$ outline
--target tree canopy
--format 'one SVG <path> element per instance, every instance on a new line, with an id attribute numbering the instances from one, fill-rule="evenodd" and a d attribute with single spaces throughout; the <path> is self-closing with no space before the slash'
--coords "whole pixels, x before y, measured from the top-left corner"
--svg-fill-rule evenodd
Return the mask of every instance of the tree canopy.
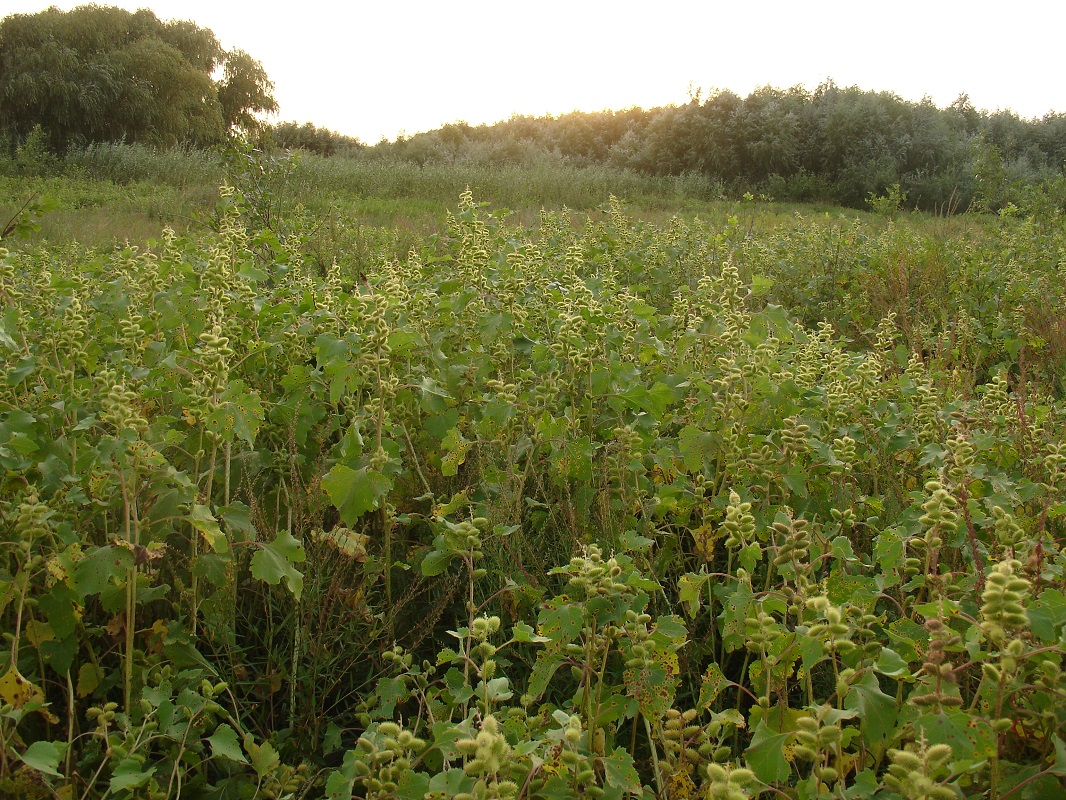
<path id="1" fill-rule="evenodd" d="M 159 145 L 216 143 L 232 128 L 255 128 L 257 114 L 277 111 L 272 85 L 261 64 L 242 50 L 224 51 L 213 32 L 188 21 L 161 21 L 147 8 L 132 12 L 114 7 L 87 5 L 65 12 L 53 7 L 37 14 L 15 14 L 0 20 L 0 132 L 21 140 L 39 125 L 52 149 L 96 142 L 123 141 Z"/>

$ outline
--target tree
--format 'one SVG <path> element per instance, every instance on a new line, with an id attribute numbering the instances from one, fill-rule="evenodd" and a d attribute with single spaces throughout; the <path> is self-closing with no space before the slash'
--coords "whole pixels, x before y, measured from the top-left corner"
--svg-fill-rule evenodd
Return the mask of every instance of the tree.
<path id="1" fill-rule="evenodd" d="M 272 95 L 273 85 L 267 76 L 261 64 L 242 50 L 233 50 L 226 55 L 223 79 L 218 88 L 218 97 L 226 127 L 248 130 L 258 128 L 258 120 L 254 113 L 276 113 L 278 106 Z"/>
<path id="2" fill-rule="evenodd" d="M 220 141 L 231 128 L 250 129 L 258 125 L 256 114 L 277 111 L 272 85 L 260 63 L 241 50 L 225 52 L 212 32 L 187 21 L 162 22 L 148 9 L 130 12 L 118 8 L 89 5 L 65 13 L 54 7 L 40 13 L 11 15 L 0 21 L 0 132 L 19 141 L 39 126 L 53 150 L 94 142 L 125 141 L 161 145 L 187 144 L 204 145 Z"/>

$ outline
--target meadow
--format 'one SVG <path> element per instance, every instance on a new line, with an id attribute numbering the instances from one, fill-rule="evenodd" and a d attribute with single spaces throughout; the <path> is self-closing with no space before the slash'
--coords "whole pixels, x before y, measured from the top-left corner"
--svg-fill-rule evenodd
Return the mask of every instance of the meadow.
<path id="1" fill-rule="evenodd" d="M 104 145 L 56 158 L 26 152 L 0 165 L 0 464 L 0 620 L 0 794 L 18 798 L 713 798 L 1051 798 L 1066 792 L 1066 638 L 1066 245 L 1059 180 L 994 213 L 911 213 L 899 193 L 870 198 L 867 210 L 781 204 L 764 195 L 729 201 L 704 177 L 654 177 L 603 166 L 481 166 L 262 154 L 247 147 L 211 154 Z"/>

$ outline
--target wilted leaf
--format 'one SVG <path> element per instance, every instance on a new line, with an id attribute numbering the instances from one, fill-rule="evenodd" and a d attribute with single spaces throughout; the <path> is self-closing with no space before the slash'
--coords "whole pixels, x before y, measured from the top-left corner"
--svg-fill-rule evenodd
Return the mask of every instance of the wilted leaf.
<path id="1" fill-rule="evenodd" d="M 729 683 L 717 662 L 712 662 L 707 668 L 702 679 L 698 703 L 698 709 L 707 709 L 713 704 L 721 692 Z"/>
<path id="2" fill-rule="evenodd" d="M 345 527 L 338 527 L 328 532 L 316 531 L 311 534 L 316 541 L 323 541 L 347 557 L 361 563 L 366 561 L 367 555 L 366 547 L 370 538 L 367 534 L 359 533 Z"/>
<path id="3" fill-rule="evenodd" d="M 5 704 L 10 704 L 16 709 L 20 709 L 32 702 L 44 702 L 44 695 L 43 690 L 24 677 L 15 666 L 11 665 L 5 675 L 0 678 L 0 699 Z"/>

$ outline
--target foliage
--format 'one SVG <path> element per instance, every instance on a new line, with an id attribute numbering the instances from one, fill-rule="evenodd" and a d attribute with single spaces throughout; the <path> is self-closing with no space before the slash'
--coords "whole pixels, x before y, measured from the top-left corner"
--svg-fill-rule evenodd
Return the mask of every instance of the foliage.
<path id="1" fill-rule="evenodd" d="M 39 125 L 53 151 L 60 152 L 73 145 L 121 141 L 160 145 L 207 145 L 220 141 L 230 128 L 253 129 L 257 124 L 256 113 L 276 111 L 271 84 L 260 64 L 242 51 L 224 52 L 212 32 L 186 21 L 162 22 L 146 8 L 133 13 L 114 7 L 88 5 L 64 13 L 55 7 L 36 14 L 13 14 L 0 21 L 0 111 L 4 134 L 20 141 Z M 223 77 L 217 84 L 212 76 L 216 69 L 222 69 Z"/>
<path id="2" fill-rule="evenodd" d="M 1005 217 L 952 238 L 899 220 L 868 225 L 798 218 L 791 227 L 759 232 L 735 215 L 721 223 L 635 221 L 615 197 L 577 225 L 566 212 L 545 210 L 534 226 L 488 210 L 466 191 L 440 231 L 404 254 L 319 262 L 308 244 L 315 217 L 277 197 L 300 163 L 264 161 L 251 148 L 233 151 L 210 229 L 195 237 L 168 233 L 148 250 L 29 246 L 0 252 L 0 593 L 0 618 L 9 637 L 0 660 L 0 789 L 15 794 L 39 785 L 68 796 L 573 798 L 578 797 L 1015 797 L 1059 791 L 1066 767 L 1064 687 L 1066 412 L 1048 356 L 1059 319 L 1037 316 L 1036 298 L 1063 297 L 1061 228 L 1051 219 Z M 912 294 L 883 281 L 899 266 L 945 271 L 934 293 Z"/>

